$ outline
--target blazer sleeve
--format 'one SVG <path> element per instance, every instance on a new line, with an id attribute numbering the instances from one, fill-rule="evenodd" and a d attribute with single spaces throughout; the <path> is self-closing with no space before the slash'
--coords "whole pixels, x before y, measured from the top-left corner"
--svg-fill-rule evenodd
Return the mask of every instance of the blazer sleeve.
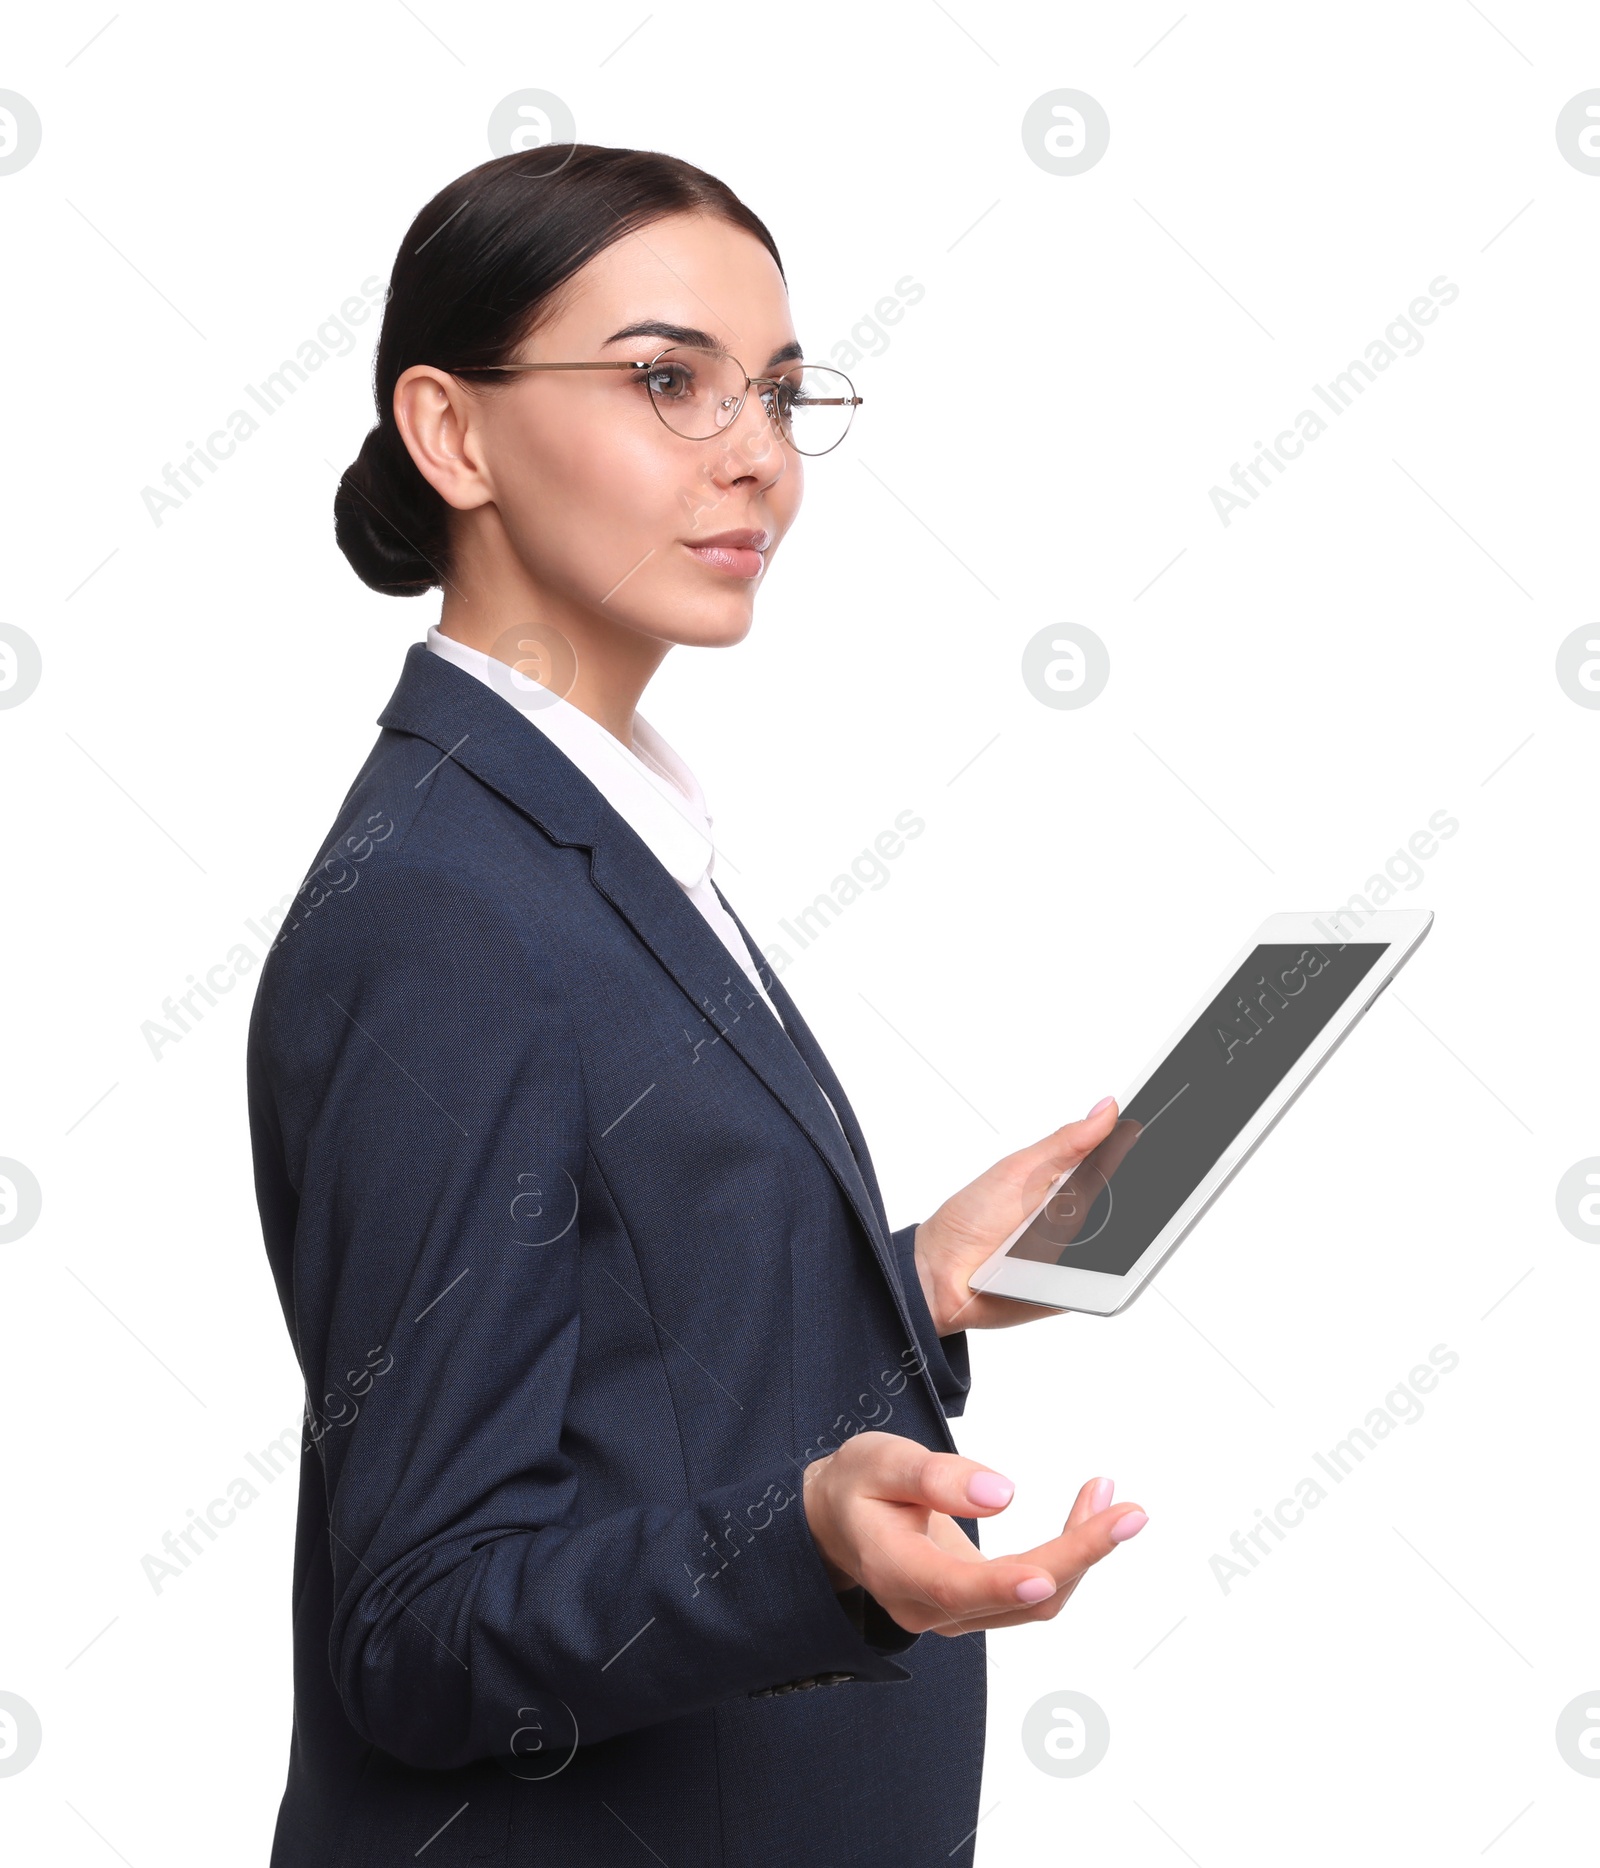
<path id="1" fill-rule="evenodd" d="M 598 1741 L 796 1677 L 893 1681 L 910 1677 L 834 1590 L 809 1530 L 794 1461 L 734 1472 L 705 1493 L 582 1517 L 578 1475 L 561 1429 L 582 1327 L 579 1269 L 582 1212 L 558 1240 L 517 1246 L 508 1214 L 533 1171 L 546 1199 L 584 1184 L 588 1114 L 572 1012 L 528 922 L 538 905 L 496 896 L 478 876 L 392 863 L 303 916 L 275 950 L 259 989 L 251 1026 L 251 1108 L 263 1218 L 292 1219 L 292 1293 L 284 1302 L 307 1384 L 309 1429 L 325 1492 L 333 1594 L 328 1664 L 348 1719 L 363 1738 L 411 1765 L 443 1769 L 512 1751 L 515 1736 L 537 1726 L 546 1747 Z"/>
<path id="2" fill-rule="evenodd" d="M 971 1380 L 967 1333 L 963 1330 L 940 1337 L 936 1331 L 915 1265 L 914 1246 L 917 1224 L 893 1232 L 891 1237 L 921 1349 L 947 1417 L 954 1418 L 962 1415 Z"/>

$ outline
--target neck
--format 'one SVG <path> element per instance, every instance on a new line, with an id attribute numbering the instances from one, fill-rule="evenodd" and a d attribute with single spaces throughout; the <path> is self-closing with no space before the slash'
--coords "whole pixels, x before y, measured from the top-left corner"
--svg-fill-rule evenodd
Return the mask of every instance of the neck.
<path id="1" fill-rule="evenodd" d="M 632 751 L 635 714 L 641 695 L 672 645 L 626 627 L 560 595 L 537 586 L 516 560 L 491 566 L 489 575 L 473 575 L 469 564 L 446 585 L 438 627 L 445 636 L 523 670 L 528 679 L 539 680 L 598 723 Z"/>

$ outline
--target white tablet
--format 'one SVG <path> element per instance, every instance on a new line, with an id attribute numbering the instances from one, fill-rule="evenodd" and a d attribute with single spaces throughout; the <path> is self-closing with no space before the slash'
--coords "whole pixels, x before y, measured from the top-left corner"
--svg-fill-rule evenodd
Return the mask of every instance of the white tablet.
<path id="1" fill-rule="evenodd" d="M 1376 911 L 1346 933 L 1350 914 L 1278 914 L 1263 923 L 1129 1094 L 1118 1098 L 1118 1122 L 1109 1137 L 1054 1185 L 1044 1202 L 969 1279 L 969 1287 L 1046 1307 L 1109 1315 L 1123 1309 L 1155 1273 L 1424 938 L 1434 918 L 1429 911 Z"/>

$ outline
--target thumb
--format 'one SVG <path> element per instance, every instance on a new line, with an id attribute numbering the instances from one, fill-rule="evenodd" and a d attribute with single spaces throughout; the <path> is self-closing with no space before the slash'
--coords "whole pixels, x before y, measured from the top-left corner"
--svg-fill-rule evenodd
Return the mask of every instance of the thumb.
<path id="1" fill-rule="evenodd" d="M 1032 1206 L 1042 1202 L 1052 1181 L 1058 1179 L 1094 1150 L 1116 1127 L 1118 1106 L 1114 1098 L 1107 1096 L 1097 1102 L 1086 1116 L 1065 1124 L 1011 1158 L 1021 1168 L 1024 1193 Z"/>
<path id="2" fill-rule="evenodd" d="M 872 1494 L 887 1501 L 922 1504 L 951 1517 L 990 1517 L 1004 1509 L 1014 1495 L 1015 1485 L 1008 1477 L 976 1461 L 957 1454 L 932 1452 L 913 1441 L 885 1435 L 887 1441 L 870 1476 Z"/>

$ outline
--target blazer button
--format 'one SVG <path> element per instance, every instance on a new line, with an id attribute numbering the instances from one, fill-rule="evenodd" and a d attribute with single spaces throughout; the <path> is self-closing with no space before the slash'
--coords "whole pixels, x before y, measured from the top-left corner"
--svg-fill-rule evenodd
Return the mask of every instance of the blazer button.
<path id="1" fill-rule="evenodd" d="M 860 1677 L 852 1672 L 825 1672 L 812 1676 L 802 1677 L 763 1688 L 749 1690 L 748 1697 L 768 1697 L 798 1691 L 808 1690 L 820 1685 L 832 1685 L 856 1681 Z"/>

